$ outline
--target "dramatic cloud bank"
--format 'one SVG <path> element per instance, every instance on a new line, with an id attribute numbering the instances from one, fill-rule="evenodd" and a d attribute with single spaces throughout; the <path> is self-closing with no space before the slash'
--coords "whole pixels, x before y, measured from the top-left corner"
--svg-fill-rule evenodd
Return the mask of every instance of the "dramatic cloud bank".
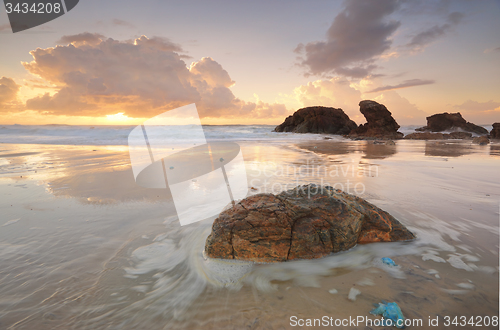
<path id="1" fill-rule="evenodd" d="M 62 37 L 60 42 L 67 44 L 45 49 L 39 48 L 30 52 L 33 57 L 33 62 L 22 64 L 29 72 L 58 87 L 56 94 L 46 94 L 29 99 L 26 103 L 27 109 L 55 115 L 101 116 L 121 112 L 130 117 L 139 118 L 150 117 L 171 109 L 191 103 L 196 103 L 201 117 L 223 117 L 227 118 L 251 116 L 255 118 L 270 117 L 280 117 L 288 113 L 284 105 L 274 104 L 246 102 L 236 98 L 230 89 L 234 82 L 220 64 L 208 57 L 192 63 L 189 68 L 184 61 L 187 56 L 178 54 L 183 51 L 181 46 L 167 39 L 158 37 L 149 38 L 145 36 L 129 41 L 120 41 L 106 38 L 99 34 L 84 33 Z"/>
<path id="2" fill-rule="evenodd" d="M 399 21 L 387 21 L 387 17 L 396 11 L 399 6 L 398 0 L 381 0 L 379 1 L 347 1 L 344 9 L 335 18 L 327 33 L 327 40 L 311 42 L 305 45 L 300 44 L 295 52 L 305 52 L 305 58 L 302 59 L 301 64 L 309 69 L 309 74 L 320 74 L 330 72 L 353 77 L 364 77 L 377 67 L 371 62 L 390 48 L 392 42 L 390 38 L 400 25 Z"/>
<path id="3" fill-rule="evenodd" d="M 13 79 L 6 77 L 2 77 L 0 80 L 0 111 L 10 111 L 20 109 L 21 105 L 17 99 L 19 90 L 20 90 L 21 86 L 16 83 Z"/>

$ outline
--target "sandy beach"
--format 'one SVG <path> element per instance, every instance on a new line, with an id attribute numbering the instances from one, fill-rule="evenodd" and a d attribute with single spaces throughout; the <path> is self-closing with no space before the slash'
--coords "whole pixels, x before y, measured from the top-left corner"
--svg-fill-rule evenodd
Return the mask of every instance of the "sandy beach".
<path id="1" fill-rule="evenodd" d="M 0 13 L 0 282 L 0 330 L 224 330 L 341 329 L 380 330 L 397 329 L 387 311 L 409 329 L 500 329 L 500 1 L 439 0 L 435 1 L 378 0 L 302 1 L 21 1 L 5 0 Z"/>
<path id="2" fill-rule="evenodd" d="M 351 250 L 320 259 L 296 261 L 277 264 L 228 263 L 204 259 L 203 248 L 214 218 L 180 227 L 170 195 L 166 190 L 141 188 L 135 184 L 126 146 L 93 145 L 0 144 L 0 190 L 1 198 L 0 245 L 0 329 L 282 329 L 311 327 L 294 326 L 292 320 L 322 319 L 379 318 L 368 313 L 380 301 L 397 302 L 406 318 L 418 323 L 410 329 L 444 329 L 446 320 L 461 316 L 484 322 L 498 315 L 498 287 L 500 179 L 498 169 L 500 158 L 498 142 L 485 146 L 472 145 L 470 141 L 397 141 L 395 145 L 375 144 L 371 141 L 329 140 L 313 134 L 314 139 L 271 141 L 239 141 L 245 162 L 251 193 L 274 192 L 310 182 L 331 185 L 362 197 L 390 213 L 417 235 L 416 241 L 399 243 L 379 243 L 357 246 Z M 344 329 L 379 329 L 362 323 L 337 327 Z M 390 267 L 379 261 L 383 257 L 391 257 L 398 266 Z M 354 300 L 348 298 L 353 288 L 360 291 Z M 429 327 L 429 320 L 438 318 L 438 326 Z M 498 328 L 491 325 L 482 328 Z"/>

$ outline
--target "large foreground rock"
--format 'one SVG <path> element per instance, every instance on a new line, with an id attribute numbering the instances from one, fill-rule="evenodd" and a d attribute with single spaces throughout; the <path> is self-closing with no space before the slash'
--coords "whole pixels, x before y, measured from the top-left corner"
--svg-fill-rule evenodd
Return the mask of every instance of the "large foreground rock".
<path id="1" fill-rule="evenodd" d="M 461 130 L 482 135 L 488 134 L 488 131 L 482 127 L 466 121 L 460 113 L 440 113 L 427 117 L 427 126 L 416 129 L 418 131 L 423 131 L 440 132 L 448 130 Z"/>
<path id="2" fill-rule="evenodd" d="M 360 111 L 368 122 L 354 129 L 350 132 L 349 136 L 355 138 L 367 138 L 390 139 L 401 139 L 404 135 L 397 131 L 400 127 L 392 116 L 391 112 L 382 104 L 369 100 L 364 100 L 359 103 Z"/>
<path id="3" fill-rule="evenodd" d="M 311 259 L 326 256 L 332 253 L 350 249 L 357 244 L 410 240 L 416 237 L 388 213 L 360 198 L 326 186 L 317 186 L 311 184 L 294 188 L 276 195 L 270 194 L 258 194 L 246 198 L 231 208 L 222 212 L 213 224 L 212 231 L 206 241 L 205 251 L 208 257 L 215 258 L 249 260 L 259 262 L 277 262 L 298 259 Z"/>
<path id="4" fill-rule="evenodd" d="M 493 127 L 490 133 L 490 138 L 493 139 L 500 139 L 500 123 L 495 123 L 494 122 Z"/>
<path id="5" fill-rule="evenodd" d="M 346 115 L 343 110 L 329 107 L 316 106 L 299 109 L 291 116 L 287 117 L 283 123 L 277 126 L 274 130 L 276 132 L 312 133 L 316 133 L 337 134 L 341 135 L 348 134 L 353 129 L 357 127 L 357 124 Z"/>

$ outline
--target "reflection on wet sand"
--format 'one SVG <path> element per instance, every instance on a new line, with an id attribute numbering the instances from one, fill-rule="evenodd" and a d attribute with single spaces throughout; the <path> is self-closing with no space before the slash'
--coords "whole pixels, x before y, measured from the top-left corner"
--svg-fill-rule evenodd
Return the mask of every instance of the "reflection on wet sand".
<path id="1" fill-rule="evenodd" d="M 23 153 L 17 153 L 1 154 L 0 152 L 0 158 L 10 158 L 26 156 L 39 154 L 39 152 L 25 152 Z M 1 153 L 3 151 L 1 150 L 0 150 Z"/>
<path id="2" fill-rule="evenodd" d="M 425 156 L 436 156 L 453 157 L 457 157 L 473 153 L 475 148 L 470 144 L 466 144 L 460 141 L 453 142 L 431 141 L 425 141 Z"/>
<path id="3" fill-rule="evenodd" d="M 78 169 L 74 169 L 66 176 L 53 180 L 48 183 L 49 190 L 54 196 L 63 197 L 73 197 L 84 203 L 99 204 L 106 204 L 120 202 L 138 201 L 161 202 L 172 199 L 169 189 L 162 189 L 144 188 L 137 185 L 134 179 L 131 168 L 123 169 L 114 171 L 100 170 L 96 168 L 94 171 L 89 171 L 82 173 L 78 173 Z"/>
<path id="4" fill-rule="evenodd" d="M 397 148 L 396 144 L 384 143 L 375 143 L 368 141 L 364 144 L 363 149 L 364 154 L 363 158 L 370 159 L 384 159 L 396 154 L 397 152 Z"/>
<path id="5" fill-rule="evenodd" d="M 491 146 L 490 144 L 490 156 L 493 156 L 500 157 L 500 145 L 496 145 L 492 144 Z"/>
<path id="6" fill-rule="evenodd" d="M 301 149 L 306 150 L 317 153 L 328 155 L 342 155 L 352 153 L 359 151 L 359 144 L 355 142 L 350 142 L 348 141 L 344 142 L 340 142 L 327 140 L 325 141 L 317 141 L 297 144 L 297 147 Z"/>
<path id="7" fill-rule="evenodd" d="M 131 170 L 129 156 L 126 150 L 115 151 L 92 149 L 86 146 L 78 147 L 72 147 L 67 150 L 55 147 L 36 146 L 46 150 L 34 152 L 29 150 L 29 146 L 25 146 L 26 150 L 19 151 L 6 149 L 0 156 L 5 161 L 0 163 L 0 173 L 4 176 L 16 177 L 16 181 L 31 178 L 38 179 L 46 184 L 47 191 L 58 197 L 72 197 L 85 204 L 107 204 L 119 202 L 139 201 L 162 202 L 171 200 L 171 195 L 169 189 L 154 189 L 142 188 L 136 184 Z M 25 175 L 16 175 L 21 172 Z"/>
<path id="8" fill-rule="evenodd" d="M 328 155 L 343 155 L 353 153 L 364 153 L 363 158 L 368 159 L 383 159 L 391 156 L 397 154 L 397 147 L 395 143 L 393 144 L 385 141 L 381 142 L 377 141 L 341 141 L 343 142 L 329 141 L 316 141 L 313 143 L 302 143 L 297 145 L 298 148 L 307 150 L 313 152 Z"/>

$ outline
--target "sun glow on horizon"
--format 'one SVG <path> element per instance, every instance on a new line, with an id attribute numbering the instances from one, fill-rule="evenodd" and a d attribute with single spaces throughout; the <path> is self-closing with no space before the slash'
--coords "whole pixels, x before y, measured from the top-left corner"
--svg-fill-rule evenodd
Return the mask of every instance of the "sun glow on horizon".
<path id="1" fill-rule="evenodd" d="M 133 118 L 131 118 L 123 114 L 125 113 L 122 112 L 111 115 L 106 115 L 107 120 L 114 122 L 125 122 L 130 121 L 135 119 Z"/>

